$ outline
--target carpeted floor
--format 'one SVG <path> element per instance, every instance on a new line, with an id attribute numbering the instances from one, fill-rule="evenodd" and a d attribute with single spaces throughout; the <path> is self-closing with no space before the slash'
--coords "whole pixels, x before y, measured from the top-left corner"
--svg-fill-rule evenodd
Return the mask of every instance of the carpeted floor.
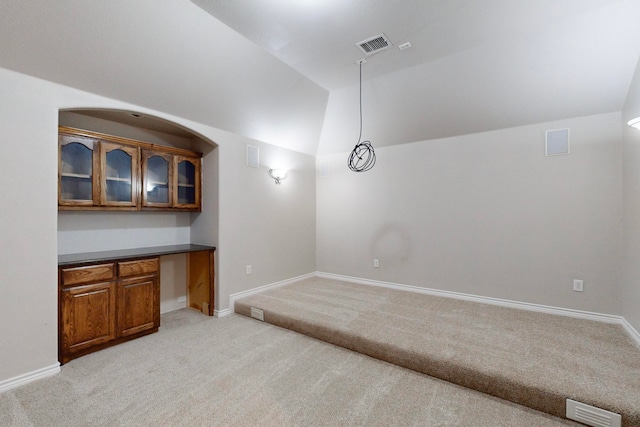
<path id="1" fill-rule="evenodd" d="M 568 398 L 621 414 L 624 426 L 640 426 L 640 350 L 620 325 L 611 324 L 521 310 L 320 278 L 312 278 L 235 301 L 235 312 L 250 316 L 250 306 L 264 310 L 264 321 L 410 369 L 561 417 L 565 416 L 565 405 Z"/>
<path id="2" fill-rule="evenodd" d="M 370 426 L 559 426 L 578 425 L 512 403 L 442 381 L 283 329 L 236 315 L 221 319 L 210 318 L 192 310 L 185 309 L 162 315 L 160 332 L 74 360 L 63 366 L 60 374 L 0 394 L 0 426 Z"/>

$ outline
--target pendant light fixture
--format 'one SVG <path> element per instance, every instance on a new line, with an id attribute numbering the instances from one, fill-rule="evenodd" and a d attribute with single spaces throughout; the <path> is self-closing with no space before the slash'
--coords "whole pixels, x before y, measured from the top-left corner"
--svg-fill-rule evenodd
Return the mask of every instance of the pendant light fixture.
<path id="1" fill-rule="evenodd" d="M 358 142 L 355 146 L 348 159 L 348 165 L 351 170 L 355 172 L 364 172 L 370 170 L 375 164 L 376 158 L 373 146 L 370 141 L 361 141 L 362 137 L 362 64 L 366 60 L 362 60 L 358 61 L 360 70 L 360 97 L 359 101 L 360 109 L 360 132 Z"/>

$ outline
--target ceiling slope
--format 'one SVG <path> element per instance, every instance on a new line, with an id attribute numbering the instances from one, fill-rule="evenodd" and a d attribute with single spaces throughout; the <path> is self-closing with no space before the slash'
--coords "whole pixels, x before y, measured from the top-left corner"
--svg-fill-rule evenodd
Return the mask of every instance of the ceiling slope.
<path id="1" fill-rule="evenodd" d="M 621 110 L 640 54 L 640 2 L 636 0 L 343 0 L 110 0 L 20 1 L 0 0 L 0 66 L 94 93 L 150 108 L 308 154 L 350 151 L 358 137 L 358 67 L 355 61 L 364 56 L 355 43 L 384 32 L 394 46 L 369 58 L 363 66 L 364 139 L 370 139 L 378 147 Z M 410 40 L 414 47 L 400 51 L 397 46 Z"/>
<path id="2" fill-rule="evenodd" d="M 0 66 L 61 84 L 168 113 L 253 138 L 312 155 L 316 152 L 328 95 L 327 91 L 206 13 L 189 1 L 123 0 L 98 1 L 74 0 L 60 1 L 38 0 L 23 1 L 0 0 Z"/>
<path id="3" fill-rule="evenodd" d="M 618 111 L 622 108 L 640 51 L 640 1 L 631 0 L 353 0 L 347 2 L 338 0 L 191 0 L 196 4 L 281 60 L 331 92 L 318 154 L 349 151 L 358 139 L 358 60 L 364 56 L 355 43 L 384 32 L 393 43 L 392 47 L 368 58 L 363 67 L 364 137 L 381 146 L 459 135 L 573 117 Z M 413 46 L 403 51 L 397 48 L 406 41 Z"/>
<path id="4" fill-rule="evenodd" d="M 620 111 L 625 101 L 640 53 L 640 2 L 626 2 L 580 15 L 536 34 L 510 38 L 458 52 L 420 65 L 368 80 L 363 85 L 364 139 L 370 139 L 375 146 L 384 146 L 460 135 L 589 115 Z M 356 143 L 358 128 L 358 85 L 331 91 L 318 154 L 347 151 Z M 363 66 L 364 76 L 375 66 L 373 60 Z"/>

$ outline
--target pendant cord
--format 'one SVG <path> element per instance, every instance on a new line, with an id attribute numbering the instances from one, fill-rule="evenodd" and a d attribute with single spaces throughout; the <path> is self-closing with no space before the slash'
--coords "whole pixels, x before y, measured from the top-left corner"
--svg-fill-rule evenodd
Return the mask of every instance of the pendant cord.
<path id="1" fill-rule="evenodd" d="M 359 64 L 359 102 L 360 124 L 360 128 L 358 142 L 356 146 L 361 142 L 363 125 L 362 101 L 362 60 Z"/>
<path id="2" fill-rule="evenodd" d="M 359 63 L 359 103 L 360 125 L 358 141 L 348 159 L 348 165 L 351 170 L 355 172 L 364 172 L 370 170 L 375 164 L 376 158 L 373 146 L 370 141 L 361 141 L 362 137 L 363 122 L 362 103 L 362 60 Z"/>

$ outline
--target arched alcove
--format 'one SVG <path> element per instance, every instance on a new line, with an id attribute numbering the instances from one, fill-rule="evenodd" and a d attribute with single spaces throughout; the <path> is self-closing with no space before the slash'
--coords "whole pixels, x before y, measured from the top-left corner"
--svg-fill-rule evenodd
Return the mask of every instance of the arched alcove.
<path id="1" fill-rule="evenodd" d="M 202 210 L 198 212 L 150 212 L 58 211 L 58 253 L 63 254 L 189 243 L 217 246 L 218 234 L 218 161 L 217 144 L 205 136 L 181 124 L 148 114 L 134 111 L 96 108 L 75 108 L 59 110 L 58 125 L 127 138 L 158 145 L 180 148 L 202 153 Z M 184 254 L 164 256 L 161 261 L 161 313 L 184 307 L 184 281 L 186 266 Z"/>
<path id="2" fill-rule="evenodd" d="M 125 137 L 163 145 L 169 145 L 189 149 L 198 149 L 192 145 L 200 145 L 205 144 L 215 148 L 217 144 L 204 136 L 178 123 L 144 113 L 122 110 L 91 108 L 75 108 L 59 110 L 59 125 L 67 126 Z"/>

